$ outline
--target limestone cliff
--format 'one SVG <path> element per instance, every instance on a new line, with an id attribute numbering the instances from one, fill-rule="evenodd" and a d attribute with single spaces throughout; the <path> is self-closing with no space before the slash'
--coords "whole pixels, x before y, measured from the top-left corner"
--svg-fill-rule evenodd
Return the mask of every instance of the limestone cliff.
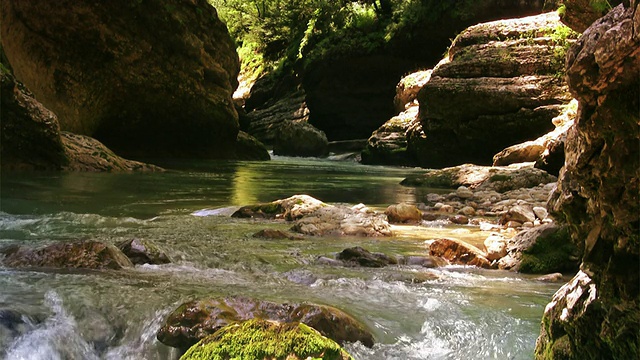
<path id="1" fill-rule="evenodd" d="M 237 151 L 238 117 L 230 95 L 237 86 L 239 63 L 234 44 L 230 38 L 225 25 L 219 20 L 215 9 L 204 0 L 158 0 L 138 1 L 120 0 L 101 2 L 69 1 L 39 2 L 11 0 L 2 0 L 0 8 L 2 44 L 16 77 L 24 83 L 44 105 L 58 115 L 62 130 L 93 136 L 121 154 L 133 156 L 161 156 L 174 155 L 224 158 Z"/>
<path id="2" fill-rule="evenodd" d="M 490 164 L 494 154 L 508 146 L 543 135 L 554 128 L 551 120 L 560 113 L 562 105 L 572 100 L 562 77 L 565 50 L 576 34 L 560 23 L 556 12 L 536 16 L 479 24 L 468 28 L 457 37 L 449 50 L 448 55 L 433 71 L 431 78 L 423 87 L 418 95 L 421 129 L 414 129 L 409 135 L 409 149 L 416 154 L 419 164 L 424 167 L 437 168 L 465 163 Z"/>
<path id="3" fill-rule="evenodd" d="M 625 5 L 620 5 L 592 24 L 571 48 L 567 57 L 567 72 L 570 90 L 579 102 L 578 117 L 574 126 L 568 133 L 565 145 L 566 162 L 549 205 L 556 216 L 569 224 L 573 240 L 584 248 L 581 271 L 557 292 L 546 308 L 536 349 L 537 359 L 636 359 L 640 357 L 640 181 L 640 11 L 637 1 L 627 1 Z"/>
<path id="4" fill-rule="evenodd" d="M 0 169 L 5 170 L 56 170 L 79 171 L 161 171 L 158 167 L 124 159 L 118 156 L 98 141 L 87 136 L 77 135 L 60 131 L 58 120 L 57 116 L 42 105 L 24 85 L 16 80 L 8 69 L 0 62 L 0 78 L 1 82 L 0 95 Z"/>

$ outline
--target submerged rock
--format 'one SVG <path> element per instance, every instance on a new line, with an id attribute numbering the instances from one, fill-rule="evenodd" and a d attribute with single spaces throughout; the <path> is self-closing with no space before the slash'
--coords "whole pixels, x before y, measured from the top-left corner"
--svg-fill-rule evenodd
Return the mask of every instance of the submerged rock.
<path id="1" fill-rule="evenodd" d="M 304 237 L 284 231 L 275 229 L 263 229 L 254 234 L 253 233 L 253 237 L 265 238 L 270 239 L 283 239 L 296 240 L 300 240 L 304 239 Z"/>
<path id="2" fill-rule="evenodd" d="M 285 323 L 260 319 L 253 319 L 244 322 L 227 325 L 194 345 L 182 356 L 180 360 L 221 359 L 279 359 L 300 360 L 310 359 L 345 360 L 352 360 L 352 357 L 335 342 L 323 336 L 317 331 L 302 323 L 295 322 Z"/>
<path id="3" fill-rule="evenodd" d="M 338 254 L 336 258 L 343 261 L 348 264 L 356 264 L 363 267 L 372 267 L 376 268 L 398 263 L 398 259 L 379 253 L 372 253 L 361 247 L 353 247 L 344 250 Z"/>
<path id="4" fill-rule="evenodd" d="M 169 316 L 164 324 L 157 333 L 158 340 L 166 345 L 182 349 L 186 349 L 192 346 L 202 339 L 224 327 L 231 324 L 256 318 L 284 322 L 300 322 L 313 328 L 325 336 L 340 344 L 359 341 L 369 347 L 373 346 L 373 336 L 364 326 L 352 317 L 338 309 L 328 306 L 308 304 L 281 304 L 241 297 L 228 297 L 216 299 L 208 299 L 184 303 Z"/>
<path id="5" fill-rule="evenodd" d="M 154 244 L 150 241 L 136 238 L 130 240 L 126 240 L 116 245 L 134 264 L 142 265 L 143 264 L 163 264 L 171 262 L 170 258 Z"/>
<path id="6" fill-rule="evenodd" d="M 388 206 L 385 212 L 390 223 L 419 223 L 422 219 L 422 213 L 415 205 L 404 203 L 397 204 Z"/>
<path id="7" fill-rule="evenodd" d="M 91 269 L 110 269 L 119 270 L 125 268 L 133 267 L 132 262 L 116 247 L 112 245 L 96 241 L 82 241 L 80 242 L 65 242 L 57 243 L 38 249 L 32 249 L 20 246 L 11 246 L 0 249 L 0 254 L 4 254 L 4 259 L 1 260 L 3 265 L 8 267 L 23 268 L 27 267 L 46 268 L 68 268 Z"/>

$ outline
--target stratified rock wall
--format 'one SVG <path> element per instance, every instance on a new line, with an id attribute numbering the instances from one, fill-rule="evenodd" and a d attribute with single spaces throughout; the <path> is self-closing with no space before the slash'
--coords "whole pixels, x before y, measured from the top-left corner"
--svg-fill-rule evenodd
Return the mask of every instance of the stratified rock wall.
<path id="1" fill-rule="evenodd" d="M 565 50 L 574 35 L 568 28 L 561 24 L 556 12 L 543 15 L 478 24 L 463 31 L 452 44 L 447 57 L 434 70 L 430 79 L 419 93 L 421 129 L 409 131 L 409 150 L 415 152 L 421 167 L 438 168 L 466 163 L 491 164 L 493 155 L 507 146 L 534 139 L 554 129 L 551 119 L 560 113 L 562 105 L 572 100 L 562 77 Z"/>
<path id="2" fill-rule="evenodd" d="M 235 144 L 238 131 L 238 116 L 230 97 L 237 84 L 239 62 L 235 47 L 224 24 L 219 20 L 215 9 L 204 0 L 151 0 L 139 1 L 121 0 L 93 2 L 64 0 L 44 1 L 2 0 L 0 4 L 2 45 L 18 79 L 25 83 L 44 105 L 59 116 L 61 129 L 95 137 L 120 154 L 139 156 L 185 155 L 224 158 Z"/>
<path id="3" fill-rule="evenodd" d="M 567 57 L 567 72 L 570 89 L 579 102 L 578 117 L 574 127 L 569 131 L 565 145 L 566 161 L 555 192 L 549 204 L 555 214 L 569 224 L 573 240 L 584 247 L 581 271 L 555 294 L 543 317 L 541 334 L 536 347 L 536 358 L 542 359 L 640 359 L 640 185 L 640 12 L 637 1 L 629 1 L 626 6 L 620 5 L 590 26 L 570 50 Z"/>

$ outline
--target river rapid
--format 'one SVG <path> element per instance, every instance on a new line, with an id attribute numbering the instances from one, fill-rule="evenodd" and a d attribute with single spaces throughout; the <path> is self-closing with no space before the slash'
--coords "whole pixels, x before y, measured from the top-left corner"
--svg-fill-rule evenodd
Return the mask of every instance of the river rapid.
<path id="1" fill-rule="evenodd" d="M 367 166 L 344 161 L 280 158 L 267 162 L 185 162 L 160 164 L 181 170 L 144 174 L 59 173 L 2 174 L 0 206 L 0 247 L 13 244 L 40 246 L 61 241 L 91 239 L 113 243 L 134 238 L 152 240 L 174 261 L 165 265 L 145 265 L 122 271 L 16 270 L 0 267 L 0 358 L 9 360 L 106 359 L 178 359 L 179 352 L 156 341 L 155 334 L 168 314 L 185 301 L 208 297 L 240 295 L 279 302 L 310 302 L 338 307 L 366 324 L 374 334 L 376 345 L 369 349 L 358 343 L 345 345 L 355 359 L 531 359 L 545 305 L 560 285 L 539 282 L 528 276 L 501 271 L 455 266 L 433 269 L 404 266 L 381 268 L 339 268 L 315 264 L 314 259 L 354 246 L 395 255 L 425 254 L 428 250 L 425 241 L 438 236 L 461 237 L 480 243 L 488 234 L 472 226 L 453 226 L 435 221 L 388 238 L 307 238 L 303 240 L 272 240 L 255 238 L 251 235 L 264 228 L 288 229 L 290 224 L 272 221 L 229 218 L 230 213 L 239 206 L 274 200 L 304 193 L 328 203 L 364 204 L 379 209 L 400 202 L 420 203 L 430 190 L 403 187 L 398 184 L 406 176 L 424 171 L 417 169 Z"/>

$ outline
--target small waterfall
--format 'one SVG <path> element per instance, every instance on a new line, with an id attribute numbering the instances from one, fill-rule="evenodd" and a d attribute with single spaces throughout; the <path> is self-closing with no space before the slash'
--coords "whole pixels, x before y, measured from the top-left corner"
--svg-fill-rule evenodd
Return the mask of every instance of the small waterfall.
<path id="1" fill-rule="evenodd" d="M 69 359 L 88 360 L 99 359 L 92 348 L 82 337 L 77 327 L 76 320 L 65 311 L 62 300 L 58 294 L 54 291 L 50 291 L 45 294 L 45 304 L 54 314 L 34 329 L 19 337 L 8 347 L 6 360 L 64 360 Z"/>

